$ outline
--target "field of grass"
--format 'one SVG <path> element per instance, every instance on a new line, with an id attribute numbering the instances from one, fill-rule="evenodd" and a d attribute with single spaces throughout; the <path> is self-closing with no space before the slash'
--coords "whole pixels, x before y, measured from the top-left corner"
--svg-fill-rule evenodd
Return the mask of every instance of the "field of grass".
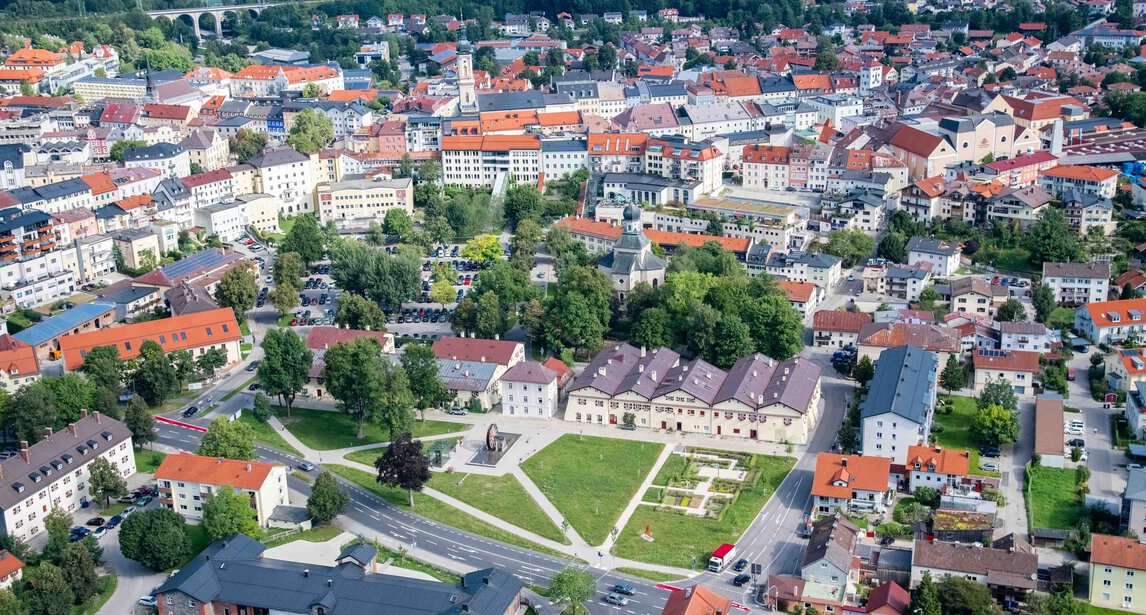
<path id="1" fill-rule="evenodd" d="M 287 452 L 300 457 L 302 456 L 300 452 L 291 445 L 268 423 L 263 423 L 256 420 L 251 414 L 244 413 L 238 420 L 251 426 L 255 433 L 255 442 L 261 444 Z"/>
<path id="2" fill-rule="evenodd" d="M 285 415 L 285 409 L 275 405 L 275 411 L 288 430 L 307 446 L 315 450 L 330 450 L 372 444 L 389 442 L 389 434 L 387 429 L 381 425 L 368 423 L 364 427 L 364 437 L 360 439 L 356 438 L 357 428 L 356 422 L 350 415 L 339 412 L 296 407 L 292 408 L 292 417 L 288 419 Z M 412 433 L 415 438 L 442 434 L 468 429 L 468 425 L 453 422 L 428 420 L 413 422 Z"/>
<path id="3" fill-rule="evenodd" d="M 1047 528 L 1068 529 L 1073 527 L 1079 515 L 1081 506 L 1077 499 L 1075 489 L 1075 474 L 1073 470 L 1039 466 L 1031 469 L 1032 480 L 1027 504 L 1033 511 L 1034 519 L 1033 523 L 1035 528 Z"/>
<path id="4" fill-rule="evenodd" d="M 673 575 L 659 572 L 627 567 L 620 567 L 613 570 L 617 573 L 642 578 L 656 582 L 667 582 L 681 579 L 678 575 Z"/>
<path id="5" fill-rule="evenodd" d="M 1034 272 L 1030 264 L 1029 259 L 1030 255 L 1029 251 L 1023 248 L 1000 249 L 994 263 L 998 269 L 1010 272 L 1025 273 L 1029 273 Z"/>
<path id="6" fill-rule="evenodd" d="M 130 504 L 113 501 L 109 506 L 100 511 L 100 515 L 106 518 L 108 518 L 122 513 Z"/>
<path id="7" fill-rule="evenodd" d="M 687 466 L 689 459 L 683 456 L 674 454 L 669 456 L 654 479 L 652 485 L 667 486 L 670 479 L 682 474 Z"/>
<path id="8" fill-rule="evenodd" d="M 276 540 L 274 536 L 269 537 L 264 543 L 268 546 L 278 546 L 300 540 L 317 543 L 328 541 L 342 534 L 343 530 L 337 526 L 328 524 L 319 526 L 314 528 L 286 536 L 281 539 Z"/>
<path id="9" fill-rule="evenodd" d="M 592 545 L 604 542 L 620 515 L 652 468 L 663 447 L 659 444 L 566 434 L 525 461 L 521 466 L 538 487 L 586 542 Z"/>
<path id="10" fill-rule="evenodd" d="M 358 450 L 345 454 L 345 459 L 366 465 L 373 466 L 376 459 L 384 452 L 385 447 L 381 447 Z M 447 442 L 451 450 L 461 438 L 446 438 L 429 441 L 423 443 L 423 450 L 425 454 L 429 454 L 431 445 L 443 442 Z"/>
<path id="11" fill-rule="evenodd" d="M 1087 615 L 1125 615 L 1126 611 L 1098 607 L 1091 605 L 1087 605 Z"/>
<path id="12" fill-rule="evenodd" d="M 168 454 L 159 451 L 134 449 L 136 471 L 142 473 L 153 474 Z"/>
<path id="13" fill-rule="evenodd" d="M 970 454 L 969 467 L 971 475 L 999 477 L 1000 473 L 979 470 L 980 461 L 979 446 L 972 435 L 970 427 L 978 410 L 975 398 L 956 396 L 946 396 L 940 395 L 940 400 L 949 400 L 954 403 L 953 412 L 949 414 L 944 414 L 937 411 L 934 416 L 934 423 L 943 426 L 943 431 L 939 433 L 932 431 L 936 444 L 944 448 L 959 449 L 967 450 Z"/>
<path id="14" fill-rule="evenodd" d="M 611 552 L 620 557 L 661 565 L 691 568 L 694 560 L 699 567 L 706 562 L 714 547 L 724 542 L 734 542 L 749 525 L 793 466 L 795 458 L 757 455 L 752 462 L 755 479 L 751 486 L 745 486 L 720 519 L 703 519 L 666 511 L 660 511 L 651 506 L 639 506 L 620 535 Z M 647 525 L 654 540 L 650 543 L 641 537 Z"/>
<path id="15" fill-rule="evenodd" d="M 569 544 L 568 540 L 560 530 L 526 491 L 514 475 L 494 476 L 471 474 L 457 474 L 435 473 L 428 486 L 483 511 L 536 534 L 559 543 Z"/>
<path id="16" fill-rule="evenodd" d="M 490 524 L 421 493 L 414 493 L 415 508 L 410 509 L 407 495 L 404 490 L 389 487 L 379 484 L 374 474 L 346 466 L 334 464 L 325 464 L 325 469 L 370 492 L 394 506 L 404 509 L 439 523 L 515 546 L 549 554 L 559 557 L 568 557 L 561 553 L 530 541 Z"/>
<path id="17" fill-rule="evenodd" d="M 189 561 L 202 552 L 211 542 L 205 529 L 202 525 L 187 524 L 186 527 L 191 543 L 191 555 L 187 561 Z M 180 566 L 174 567 L 179 568 Z"/>

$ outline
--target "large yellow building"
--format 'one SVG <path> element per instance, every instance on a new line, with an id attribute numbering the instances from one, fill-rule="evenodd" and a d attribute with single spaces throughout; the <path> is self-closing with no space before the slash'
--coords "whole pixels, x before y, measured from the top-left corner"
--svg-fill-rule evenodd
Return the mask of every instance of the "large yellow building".
<path id="1" fill-rule="evenodd" d="M 1092 548 L 1090 582 L 1090 603 L 1096 607 L 1139 613 L 1146 613 L 1146 545 L 1135 539 L 1095 534 L 1092 538 Z"/>

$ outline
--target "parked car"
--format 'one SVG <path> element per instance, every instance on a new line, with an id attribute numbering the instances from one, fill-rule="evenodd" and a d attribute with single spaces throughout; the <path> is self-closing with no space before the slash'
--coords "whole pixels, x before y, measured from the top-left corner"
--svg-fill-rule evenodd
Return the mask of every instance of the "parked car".
<path id="1" fill-rule="evenodd" d="M 463 407 L 455 406 L 450 408 L 448 413 L 451 415 L 461 416 L 465 416 L 467 413 L 467 409 Z"/>
<path id="2" fill-rule="evenodd" d="M 148 595 L 140 597 L 137 601 L 137 604 L 142 606 L 149 607 L 157 607 L 157 600 L 155 596 Z"/>
<path id="3" fill-rule="evenodd" d="M 309 472 L 315 470 L 315 465 L 307 461 L 303 461 L 298 464 L 298 469 L 305 472 Z"/>
<path id="4" fill-rule="evenodd" d="M 1128 470 L 1139 470 L 1144 469 L 1142 465 L 1138 463 L 1131 463 L 1126 466 Z"/>
<path id="5" fill-rule="evenodd" d="M 129 507 L 125 508 L 121 515 L 125 518 L 136 511 L 136 507 L 134 506 L 127 506 Z"/>
<path id="6" fill-rule="evenodd" d="M 185 410 L 182 414 L 183 418 L 188 418 L 193 416 L 199 413 L 199 408 L 195 406 L 191 406 Z"/>
<path id="7" fill-rule="evenodd" d="M 93 527 L 97 527 L 105 525 L 106 521 L 103 517 L 93 517 L 86 522 L 85 525 Z"/>
<path id="8" fill-rule="evenodd" d="M 982 446 L 979 450 L 981 456 L 986 457 L 997 458 L 1001 456 L 1001 451 L 999 447 L 993 446 Z"/>
<path id="9" fill-rule="evenodd" d="M 1074 438 L 1068 441 L 1067 440 L 1067 445 L 1072 447 L 1076 446 L 1081 447 L 1085 447 L 1085 441 L 1081 438 Z"/>
<path id="10" fill-rule="evenodd" d="M 252 361 L 247 366 L 245 371 L 249 372 L 253 372 L 259 368 L 260 362 L 258 361 Z"/>
<path id="11" fill-rule="evenodd" d="M 106 526 L 99 526 L 92 534 L 97 540 L 100 539 L 107 533 L 108 529 Z"/>
<path id="12" fill-rule="evenodd" d="M 123 517 L 119 515 L 115 515 L 109 519 L 106 525 L 107 529 L 113 529 L 117 527 L 122 521 Z"/>
<path id="13" fill-rule="evenodd" d="M 980 469 L 986 471 L 995 472 L 999 472 L 999 465 L 995 463 L 991 462 L 980 462 Z"/>
<path id="14" fill-rule="evenodd" d="M 148 505 L 152 499 L 152 496 L 148 495 L 144 495 L 146 496 L 141 497 L 137 503 L 137 507 L 144 507 Z"/>

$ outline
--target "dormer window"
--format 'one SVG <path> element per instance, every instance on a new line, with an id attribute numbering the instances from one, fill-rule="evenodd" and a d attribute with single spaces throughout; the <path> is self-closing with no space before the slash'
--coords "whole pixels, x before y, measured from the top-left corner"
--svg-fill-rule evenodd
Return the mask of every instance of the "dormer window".
<path id="1" fill-rule="evenodd" d="M 39 483 L 42 481 L 42 477 L 40 475 L 33 473 L 32 473 L 28 475 L 29 479 L 33 481 L 33 483 Z"/>

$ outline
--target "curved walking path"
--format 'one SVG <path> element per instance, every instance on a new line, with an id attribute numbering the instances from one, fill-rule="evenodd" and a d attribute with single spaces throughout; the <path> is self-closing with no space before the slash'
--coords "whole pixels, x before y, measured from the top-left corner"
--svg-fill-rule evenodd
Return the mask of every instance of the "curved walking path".
<path id="1" fill-rule="evenodd" d="M 603 545 L 596 547 L 589 545 L 570 527 L 568 535 L 573 544 L 562 544 L 536 534 L 443 493 L 428 487 L 423 489 L 422 493 L 494 526 L 561 553 L 589 562 L 598 562 L 600 566 L 610 568 L 625 567 L 678 575 L 682 578 L 689 578 L 695 573 L 689 570 L 614 557 L 608 551 L 612 544 L 611 534 Z M 286 428 L 276 416 L 267 421 L 289 444 L 297 449 L 303 458 L 321 463 L 334 463 L 373 473 L 374 467 L 347 459 L 345 455 L 353 451 L 386 447 L 385 443 L 358 446 L 332 450 L 316 451 L 306 446 Z M 559 527 L 564 519 L 561 514 L 516 464 L 508 474 L 513 475 L 541 508 Z M 673 446 L 666 446 L 655 464 L 617 522 L 616 527 L 623 527 L 639 504 L 643 495 L 661 467 L 671 454 Z M 458 437 L 459 432 L 419 438 L 429 440 Z"/>

